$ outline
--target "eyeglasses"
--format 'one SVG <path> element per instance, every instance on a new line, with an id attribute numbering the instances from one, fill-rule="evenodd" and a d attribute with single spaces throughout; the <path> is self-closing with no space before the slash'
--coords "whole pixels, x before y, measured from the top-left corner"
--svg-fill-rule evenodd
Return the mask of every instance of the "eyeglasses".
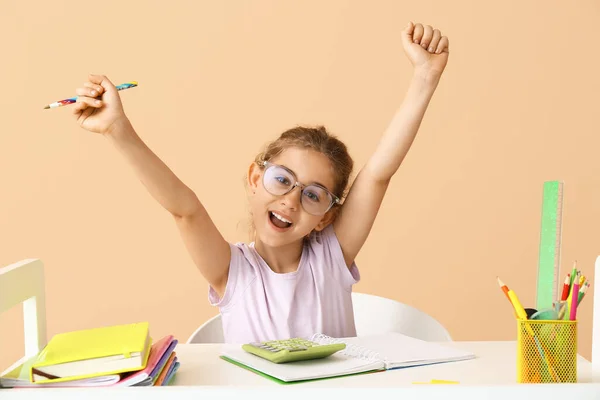
<path id="1" fill-rule="evenodd" d="M 296 187 L 301 188 L 301 204 L 304 210 L 310 214 L 315 215 L 323 215 L 335 204 L 339 203 L 340 199 L 324 187 L 318 184 L 314 183 L 307 185 L 298 182 L 294 173 L 284 166 L 273 164 L 267 161 L 258 162 L 258 164 L 265 167 L 263 178 L 263 186 L 270 194 L 278 196 L 284 195 L 290 192 Z"/>

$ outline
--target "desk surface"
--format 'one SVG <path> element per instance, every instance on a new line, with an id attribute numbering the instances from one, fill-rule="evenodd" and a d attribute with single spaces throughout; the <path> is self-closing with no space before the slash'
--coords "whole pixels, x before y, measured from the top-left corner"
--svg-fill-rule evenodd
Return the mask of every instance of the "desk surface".
<path id="1" fill-rule="evenodd" d="M 175 348 L 181 364 L 171 387 L 155 387 L 32 389 L 10 389 L 0 392 L 1 400 L 24 399 L 106 399 L 109 395 L 111 400 L 138 398 L 151 399 L 197 399 L 201 397 L 215 399 L 235 398 L 256 399 L 314 400 L 322 398 L 330 399 L 357 394 L 363 398 L 440 399 L 510 399 L 538 397 L 544 400 L 574 398 L 579 400 L 600 398 L 600 383 L 592 383 L 592 363 L 578 355 L 578 384 L 537 384 L 525 385 L 516 383 L 516 342 L 447 342 L 443 344 L 471 350 L 476 354 L 476 358 L 472 360 L 393 370 L 370 374 L 350 376 L 288 385 L 282 385 L 218 358 L 223 345 L 217 344 L 180 344 Z M 460 381 L 460 385 L 413 385 L 415 381 L 424 382 L 433 379 Z"/>
<path id="2" fill-rule="evenodd" d="M 394 387 L 437 379 L 458 381 L 464 385 L 516 385 L 516 342 L 512 341 L 501 342 L 447 342 L 443 344 L 469 350 L 475 353 L 476 358 L 471 360 L 391 370 L 378 373 L 339 377 L 338 378 L 304 382 L 292 386 L 297 387 Z M 283 386 L 278 383 L 223 360 L 219 358 L 222 345 L 214 344 L 186 344 L 177 346 L 176 350 L 180 365 L 172 384 L 179 386 L 216 385 L 221 386 L 239 386 L 252 387 Z M 578 355 L 578 382 L 589 384 L 592 380 L 591 362 Z"/>

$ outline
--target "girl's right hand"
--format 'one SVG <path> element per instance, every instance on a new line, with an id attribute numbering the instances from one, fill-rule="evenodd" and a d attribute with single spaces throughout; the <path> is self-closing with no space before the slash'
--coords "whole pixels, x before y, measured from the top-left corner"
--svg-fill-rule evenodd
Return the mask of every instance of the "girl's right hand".
<path id="1" fill-rule="evenodd" d="M 81 127 L 89 131 L 102 134 L 107 134 L 111 133 L 113 128 L 120 125 L 120 122 L 127 120 L 118 92 L 114 85 L 106 76 L 89 74 L 88 81 L 75 91 L 78 97 L 74 107 L 74 114 L 77 121 Z"/>

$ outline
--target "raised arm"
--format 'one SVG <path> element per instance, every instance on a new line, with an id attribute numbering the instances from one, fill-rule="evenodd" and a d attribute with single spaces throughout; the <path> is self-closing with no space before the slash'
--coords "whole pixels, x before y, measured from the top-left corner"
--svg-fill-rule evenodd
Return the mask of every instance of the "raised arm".
<path id="1" fill-rule="evenodd" d="M 155 200 L 173 215 L 183 240 L 195 264 L 210 285 L 222 296 L 226 285 L 230 258 L 229 244 L 223 238 L 194 192 L 175 175 L 157 155 L 153 153 L 137 134 L 123 111 L 119 95 L 113 84 L 104 76 L 91 75 L 85 87 L 77 89 L 78 99 L 74 109 L 77 120 L 83 128 L 103 135 L 109 139 L 124 157 L 142 183 Z M 101 103 L 96 103 L 96 97 L 101 96 Z"/>
<path id="2" fill-rule="evenodd" d="M 448 39 L 435 28 L 411 23 L 402 31 L 402 41 L 405 53 L 414 67 L 413 76 L 404 99 L 383 135 L 376 150 L 356 177 L 345 201 L 340 214 L 334 221 L 334 228 L 344 254 L 346 264 L 350 266 L 365 242 L 372 227 L 390 181 L 404 159 L 414 140 L 426 110 L 437 86 L 448 59 Z"/>

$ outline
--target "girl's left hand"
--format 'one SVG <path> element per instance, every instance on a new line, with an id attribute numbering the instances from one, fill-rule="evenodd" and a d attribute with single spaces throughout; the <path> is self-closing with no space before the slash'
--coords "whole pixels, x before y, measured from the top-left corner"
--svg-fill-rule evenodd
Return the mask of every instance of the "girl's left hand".
<path id="1" fill-rule="evenodd" d="M 402 41 L 405 53 L 413 65 L 413 67 L 429 76 L 433 75 L 440 76 L 442 73 L 447 63 L 449 52 L 449 41 L 447 37 L 442 35 L 440 31 L 428 25 L 416 24 L 410 22 L 402 32 Z"/>

